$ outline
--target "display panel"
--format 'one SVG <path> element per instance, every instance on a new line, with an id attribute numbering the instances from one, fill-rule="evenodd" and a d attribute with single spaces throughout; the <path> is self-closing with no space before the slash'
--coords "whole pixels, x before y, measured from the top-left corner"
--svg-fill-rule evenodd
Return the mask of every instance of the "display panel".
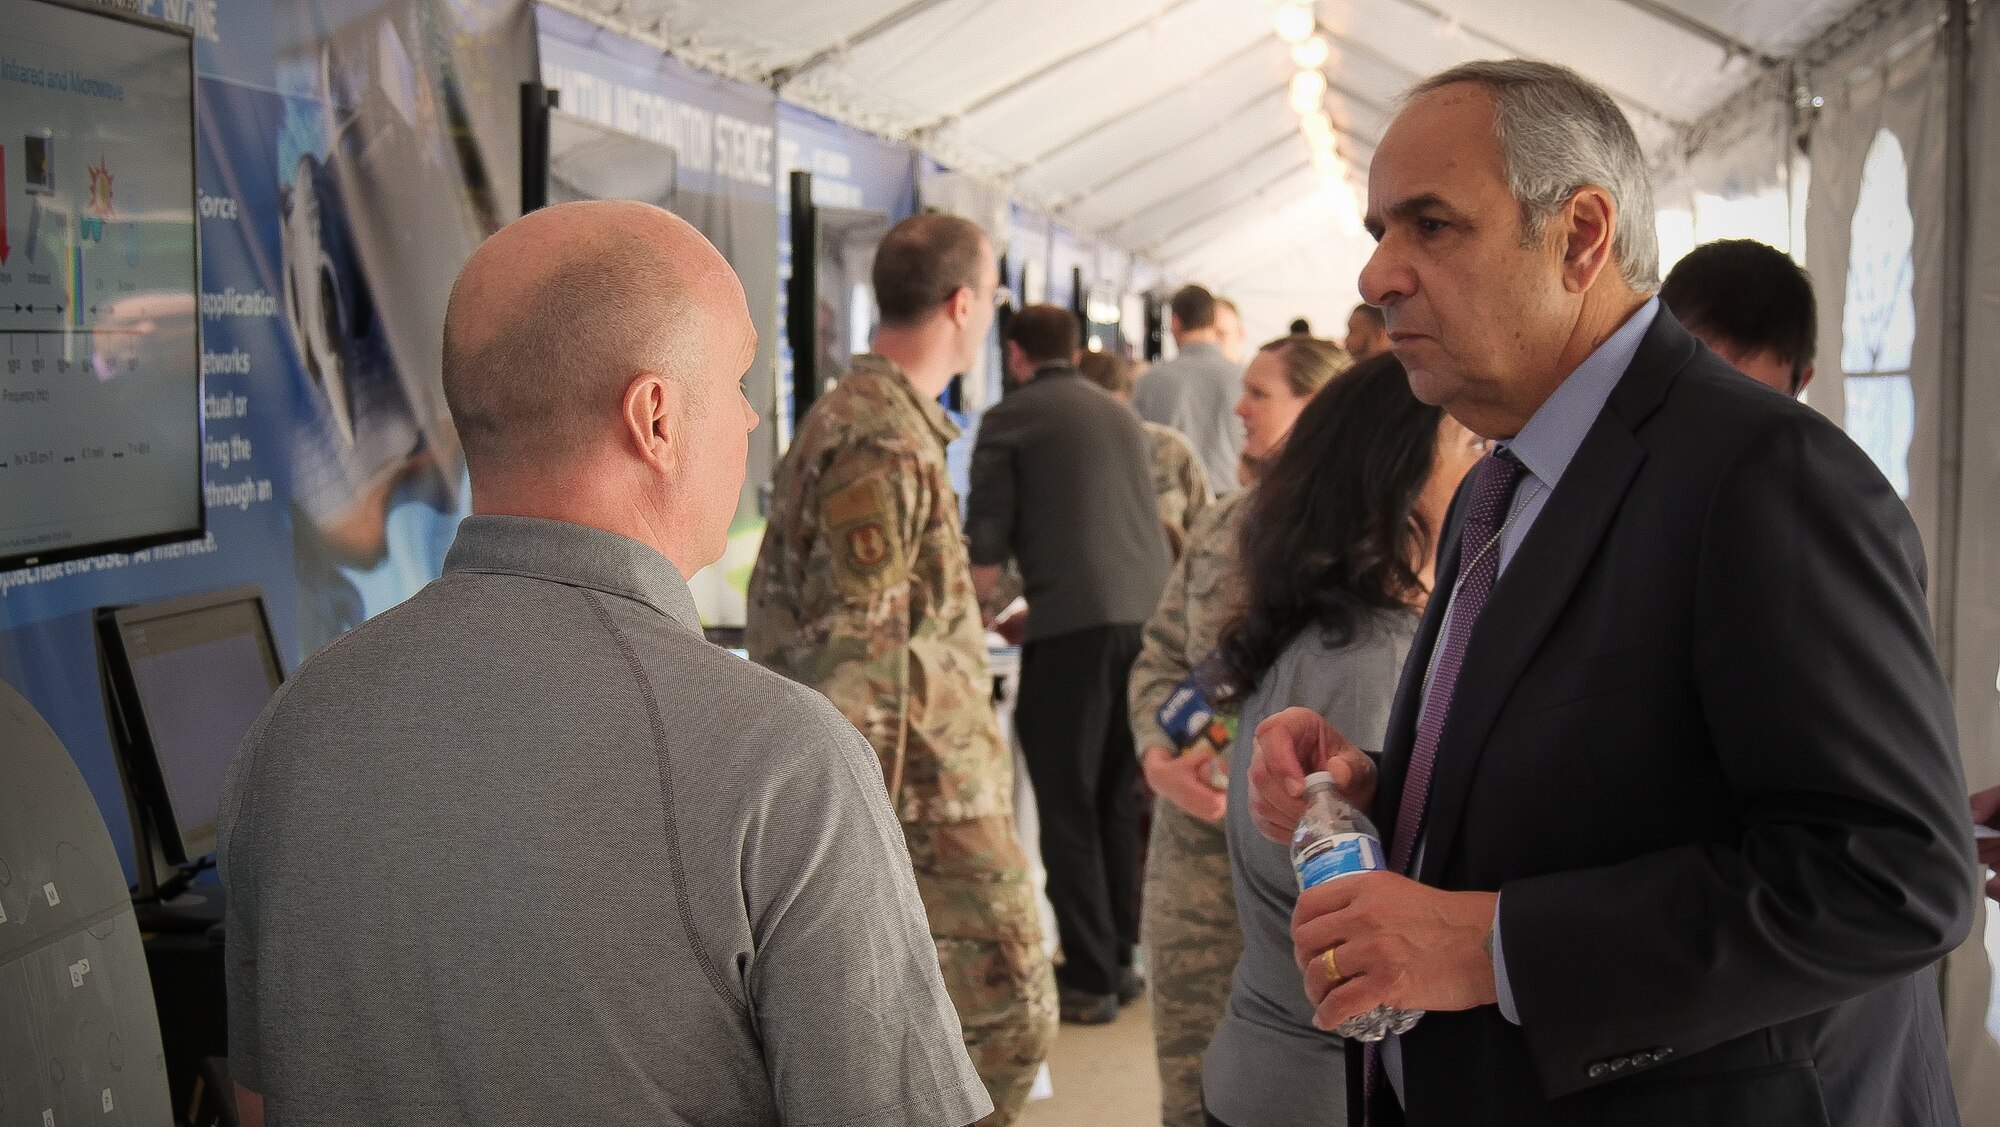
<path id="1" fill-rule="evenodd" d="M 162 25 L 38 0 L 0 0 L 0 320 L 0 569 L 197 536 L 204 530 L 192 45 L 186 33 Z"/>
<path id="2" fill-rule="evenodd" d="M 172 823 L 157 826 L 163 838 L 178 833 L 179 859 L 193 860 L 213 850 L 221 793 L 228 766 L 239 745 L 282 681 L 282 671 L 262 604 L 255 588 L 110 612 L 116 635 L 109 657 L 114 664 L 113 684 L 132 736 L 128 754 L 151 761 L 137 764 L 133 776 L 148 783 L 156 779 L 164 793 Z"/>

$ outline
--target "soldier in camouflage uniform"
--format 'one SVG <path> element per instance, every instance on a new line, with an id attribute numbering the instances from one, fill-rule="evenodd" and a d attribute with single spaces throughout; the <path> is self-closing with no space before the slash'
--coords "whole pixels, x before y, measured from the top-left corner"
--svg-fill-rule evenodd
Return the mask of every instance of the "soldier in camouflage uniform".
<path id="1" fill-rule="evenodd" d="M 1160 423 L 1142 422 L 1151 445 L 1152 459 L 1151 471 L 1160 521 L 1166 530 L 1176 559 L 1181 555 L 1197 519 L 1214 500 L 1206 475 L 1190 443 L 1181 433 Z"/>
<path id="2" fill-rule="evenodd" d="M 1212 809 L 1193 815 L 1163 794 L 1155 804 L 1143 896 L 1141 936 L 1154 995 L 1153 1021 L 1162 1096 L 1162 1120 L 1166 1127 L 1203 1127 L 1200 1077 L 1203 1055 L 1221 1020 L 1243 941 L 1236 913 L 1226 838 L 1221 820 L 1223 791 L 1217 788 Z M 1175 744 L 1155 719 L 1159 708 L 1176 686 L 1213 651 L 1218 635 L 1238 608 L 1240 581 L 1233 571 L 1239 513 L 1249 491 L 1240 491 L 1209 506 L 1200 515 L 1144 635 L 1144 647 L 1129 682 L 1129 707 L 1135 745 L 1147 760 L 1149 782 L 1174 758 Z M 1227 781 L 1228 764 L 1218 755 L 1212 778 Z M 1206 783 L 1212 772 L 1204 768 L 1196 776 Z"/>
<path id="3" fill-rule="evenodd" d="M 958 432 L 935 399 L 951 375 L 968 367 L 990 324 L 997 273 L 990 244 L 975 226 L 950 216 L 930 215 L 907 220 L 889 233 L 877 254 L 874 279 L 883 320 L 875 355 L 857 357 L 848 375 L 813 406 L 777 471 L 770 522 L 749 587 L 747 646 L 753 660 L 824 693 L 873 745 L 905 836 L 946 985 L 960 1017 L 967 1049 L 996 1106 L 988 1124 L 1011 1124 L 1018 1116 L 1056 1033 L 1056 994 L 1028 866 L 1014 828 L 1012 760 L 991 705 L 992 684 L 956 497 L 947 472 L 944 447 Z"/>
<path id="4" fill-rule="evenodd" d="M 1152 448 L 1151 476 L 1160 521 L 1167 534 L 1175 559 L 1180 556 L 1196 519 L 1216 497 L 1191 443 L 1180 432 L 1162 424 L 1144 421 L 1143 426 Z M 1083 352 L 1076 363 L 1080 373 L 1129 406 L 1132 401 L 1135 383 L 1141 368 L 1124 355 L 1114 352 Z"/>
<path id="5" fill-rule="evenodd" d="M 1208 507 L 1197 521 L 1156 612 L 1145 628 L 1144 646 L 1129 683 L 1129 712 L 1148 781 L 1158 795 L 1144 893 L 1142 936 L 1155 993 L 1155 1037 L 1162 1084 L 1164 1124 L 1202 1126 L 1201 1061 L 1223 1016 L 1233 971 L 1243 947 L 1224 828 L 1227 748 L 1207 764 L 1198 750 L 1176 757 L 1173 742 L 1156 721 L 1157 710 L 1180 682 L 1213 654 L 1219 635 L 1240 608 L 1243 592 L 1235 567 L 1246 490 Z M 1237 410 L 1247 426 L 1239 479 L 1247 484 L 1275 454 L 1314 394 L 1352 364 L 1344 351 L 1327 341 L 1292 336 L 1265 344 L 1245 376 L 1246 394 Z"/>

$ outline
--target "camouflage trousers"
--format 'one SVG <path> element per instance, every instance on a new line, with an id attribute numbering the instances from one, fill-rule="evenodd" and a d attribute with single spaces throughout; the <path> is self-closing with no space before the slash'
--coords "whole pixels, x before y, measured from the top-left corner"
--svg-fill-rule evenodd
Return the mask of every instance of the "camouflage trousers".
<path id="1" fill-rule="evenodd" d="M 1044 948 L 1030 874 L 1010 815 L 946 824 L 906 823 L 903 827 L 918 887 L 938 952 L 944 984 L 959 1017 L 968 1054 L 996 1109 L 981 1124 L 998 1127 L 1016 1122 L 1027 1102 L 1035 1078 L 1052 1045 L 1057 1028 L 1057 999 L 1052 967 Z"/>
<path id="2" fill-rule="evenodd" d="M 1233 973 L 1244 946 L 1233 895 L 1225 833 L 1222 826 L 1203 823 L 1162 798 L 1156 802 L 1149 845 L 1141 928 L 1153 1008 L 1153 1024 L 1162 1096 L 1162 1121 L 1165 1127 L 1204 1127 L 1201 1095 L 1201 1060 L 1222 1019 Z"/>

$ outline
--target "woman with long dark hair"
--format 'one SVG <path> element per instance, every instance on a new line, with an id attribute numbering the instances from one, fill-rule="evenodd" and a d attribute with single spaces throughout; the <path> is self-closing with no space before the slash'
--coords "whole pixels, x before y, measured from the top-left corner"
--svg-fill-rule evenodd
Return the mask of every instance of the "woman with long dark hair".
<path id="1" fill-rule="evenodd" d="M 1216 697 L 1240 704 L 1239 734 L 1288 706 L 1313 707 L 1364 747 L 1380 747 L 1401 668 L 1430 589 L 1442 518 L 1460 481 L 1485 450 L 1482 441 L 1440 411 L 1415 399 L 1400 362 L 1390 353 L 1356 365 L 1308 404 L 1244 512 L 1237 555 L 1244 588 L 1241 609 L 1222 632 L 1209 680 Z M 1226 827 L 1232 879 L 1245 946 L 1236 968 L 1225 1016 L 1203 1062 L 1203 1096 L 1209 1120 L 1233 1127 L 1328 1127 L 1346 1100 L 1341 1040 L 1317 1029 L 1293 955 L 1289 921 L 1298 890 L 1287 850 L 1259 835 L 1248 810 L 1250 755 L 1232 756 Z"/>
<path id="2" fill-rule="evenodd" d="M 1238 517 L 1251 492 L 1236 492 L 1203 510 L 1144 633 L 1144 645 L 1128 685 L 1129 715 L 1144 774 L 1156 795 L 1144 881 L 1141 936 L 1153 992 L 1153 1027 L 1161 1087 L 1162 1127 L 1200 1127 L 1203 1121 L 1200 1089 L 1202 1057 L 1221 1019 L 1241 944 L 1223 828 L 1229 747 L 1181 749 L 1156 719 L 1157 710 L 1213 651 L 1217 634 L 1236 612 L 1239 586 L 1233 574 Z M 1252 486 L 1258 469 L 1273 459 L 1310 399 L 1351 365 L 1345 352 L 1329 341 L 1290 336 L 1263 346 L 1246 370 L 1236 412 L 1245 424 L 1242 485 Z"/>

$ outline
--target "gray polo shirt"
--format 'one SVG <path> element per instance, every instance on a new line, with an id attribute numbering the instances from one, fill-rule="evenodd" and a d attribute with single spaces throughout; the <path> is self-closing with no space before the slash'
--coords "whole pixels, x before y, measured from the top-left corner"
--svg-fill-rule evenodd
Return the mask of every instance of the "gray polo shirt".
<path id="1" fill-rule="evenodd" d="M 874 753 L 824 698 L 705 642 L 685 581 L 662 555 L 634 541 L 582 526 L 523 518 L 473 517 L 463 523 L 439 581 L 316 654 L 278 694 L 238 751 L 225 792 L 220 851 L 227 901 L 230 1051 L 237 1078 L 265 1095 L 273 1124 L 967 1124 L 991 1108 L 969 1062 Z"/>
<path id="2" fill-rule="evenodd" d="M 1242 423 L 1233 410 L 1242 393 L 1243 366 L 1231 362 L 1215 344 L 1197 341 L 1184 347 L 1173 360 L 1156 364 L 1138 380 L 1134 394 L 1134 406 L 1143 419 L 1181 431 L 1195 448 L 1217 497 L 1226 496 L 1238 490 L 1238 462 L 1245 440 Z"/>
<path id="3" fill-rule="evenodd" d="M 966 532 L 973 565 L 996 565 L 1012 557 L 1019 563 L 1029 609 L 1028 636 L 1031 641 L 1104 625 L 1141 625 L 1150 618 L 1173 565 L 1152 483 L 1152 446 L 1136 413 L 1065 363 L 1048 364 L 983 415 L 972 463 Z"/>

